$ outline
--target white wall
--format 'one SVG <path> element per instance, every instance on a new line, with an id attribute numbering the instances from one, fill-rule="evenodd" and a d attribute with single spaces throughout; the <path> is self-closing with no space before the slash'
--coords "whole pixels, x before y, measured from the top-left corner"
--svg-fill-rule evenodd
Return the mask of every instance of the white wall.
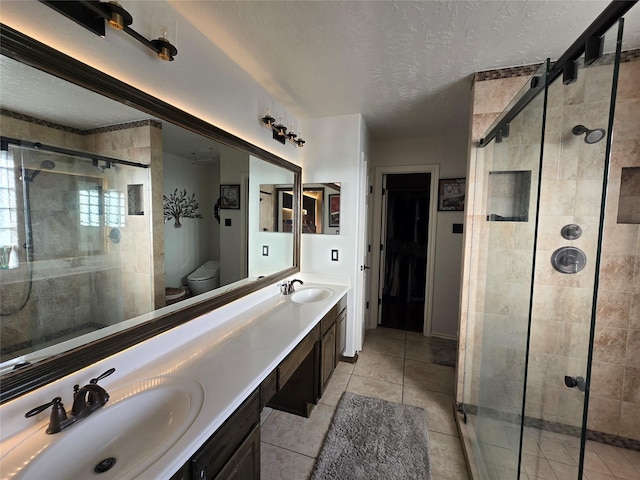
<path id="1" fill-rule="evenodd" d="M 188 197 L 195 193 L 195 198 L 199 205 L 198 213 L 202 215 L 203 219 L 195 219 L 185 218 L 181 219 L 182 228 L 174 228 L 173 218 L 164 224 L 165 254 L 165 285 L 169 287 L 175 287 L 186 284 L 186 276 L 207 260 L 219 260 L 219 226 L 214 217 L 213 206 L 217 198 L 214 194 L 219 183 L 218 165 L 201 163 L 195 168 L 190 160 L 165 152 L 163 163 L 163 194 L 169 196 L 177 188 L 179 192 L 186 189 Z"/>
<path id="2" fill-rule="evenodd" d="M 432 334 L 438 336 L 457 337 L 462 254 L 463 234 L 452 234 L 452 224 L 464 222 L 464 212 L 437 212 L 435 250 L 435 275 L 432 311 Z M 457 178 L 466 176 L 467 150 L 467 135 L 457 135 L 454 136 L 429 137 L 378 142 L 373 143 L 371 149 L 371 162 L 373 167 L 390 166 L 439 165 L 440 178 Z M 376 298 L 377 293 L 372 293 L 370 298 Z"/>
<path id="3" fill-rule="evenodd" d="M 301 271 L 305 273 L 315 273 L 342 276 L 352 288 L 348 301 L 348 316 L 346 356 L 352 356 L 363 346 L 360 332 L 362 323 L 362 313 L 355 297 L 358 295 L 359 279 L 358 239 L 359 227 L 362 223 L 358 218 L 359 194 L 359 176 L 362 155 L 367 149 L 368 133 L 361 115 L 357 114 L 308 120 L 304 124 L 304 129 L 309 145 L 314 145 L 313 149 L 305 150 L 303 165 L 303 183 L 341 182 L 341 214 L 339 235 L 302 235 L 301 246 Z M 338 249 L 339 261 L 331 261 L 331 249 Z"/>

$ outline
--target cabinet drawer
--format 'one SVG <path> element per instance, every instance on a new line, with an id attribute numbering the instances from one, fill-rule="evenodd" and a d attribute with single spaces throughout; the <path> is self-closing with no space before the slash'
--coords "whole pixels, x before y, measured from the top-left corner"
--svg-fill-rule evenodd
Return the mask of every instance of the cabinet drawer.
<path id="1" fill-rule="evenodd" d="M 338 305 L 336 305 L 320 320 L 321 331 L 321 335 L 324 336 L 334 323 L 338 315 Z"/>
<path id="2" fill-rule="evenodd" d="M 291 377 L 299 366 L 313 349 L 320 336 L 319 333 L 319 326 L 316 326 L 281 363 L 277 368 L 278 376 L 278 390 L 282 389 L 285 384 Z"/>
<path id="3" fill-rule="evenodd" d="M 259 424 L 260 412 L 260 396 L 259 389 L 256 389 L 245 401 L 225 422 L 195 455 L 191 460 L 192 472 L 192 479 L 211 479 L 215 478 L 256 425 Z"/>

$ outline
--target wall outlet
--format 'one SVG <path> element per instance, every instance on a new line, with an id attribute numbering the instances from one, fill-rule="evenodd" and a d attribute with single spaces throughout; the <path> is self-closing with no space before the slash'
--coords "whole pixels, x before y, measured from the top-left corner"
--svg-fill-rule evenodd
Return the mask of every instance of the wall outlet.
<path id="1" fill-rule="evenodd" d="M 229 227 L 230 226 L 232 225 L 232 221 L 231 218 L 225 218 L 225 226 Z"/>
<path id="2" fill-rule="evenodd" d="M 269 254 L 269 246 L 267 245 L 263 245 L 262 248 L 262 255 L 264 256 L 268 256 Z"/>
<path id="3" fill-rule="evenodd" d="M 338 261 L 339 257 L 338 250 L 336 249 L 332 249 L 331 252 L 331 260 L 334 261 Z"/>

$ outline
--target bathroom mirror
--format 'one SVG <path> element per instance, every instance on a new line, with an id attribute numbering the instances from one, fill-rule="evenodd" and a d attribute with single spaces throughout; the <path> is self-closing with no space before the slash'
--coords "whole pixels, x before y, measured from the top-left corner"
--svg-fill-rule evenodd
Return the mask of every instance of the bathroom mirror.
<path id="1" fill-rule="evenodd" d="M 333 182 L 329 183 L 311 183 L 303 184 L 302 207 L 302 233 L 328 234 L 333 235 L 339 234 L 340 230 L 340 196 L 341 186 L 340 182 Z"/>
<path id="2" fill-rule="evenodd" d="M 0 159 L 2 224 L 0 277 L 1 401 L 7 401 L 299 271 L 299 222 L 293 222 L 290 234 L 264 238 L 258 231 L 260 185 L 275 181 L 289 184 L 294 212 L 298 207 L 301 168 L 83 64 L 3 25 L 1 29 L 0 85 L 2 152 Z M 220 191 L 234 193 L 236 202 L 221 202 Z"/>

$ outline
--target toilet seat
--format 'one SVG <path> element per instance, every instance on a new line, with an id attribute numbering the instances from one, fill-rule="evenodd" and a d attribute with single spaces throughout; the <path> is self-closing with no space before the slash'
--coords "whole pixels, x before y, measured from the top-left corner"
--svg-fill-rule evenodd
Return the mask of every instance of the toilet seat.
<path id="1" fill-rule="evenodd" d="M 219 279 L 219 269 L 220 262 L 215 260 L 209 260 L 195 270 L 187 276 L 187 281 L 193 294 L 199 294 L 219 287 L 220 282 Z"/>

